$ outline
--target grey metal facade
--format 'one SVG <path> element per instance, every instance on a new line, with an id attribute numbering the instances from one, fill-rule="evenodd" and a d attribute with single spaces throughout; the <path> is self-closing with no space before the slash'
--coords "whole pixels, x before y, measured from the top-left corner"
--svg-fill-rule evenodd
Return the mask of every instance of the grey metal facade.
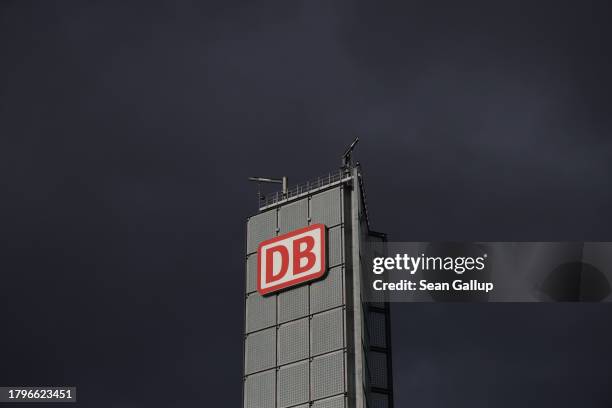
<path id="1" fill-rule="evenodd" d="M 371 253 L 368 242 L 385 240 L 384 235 L 370 231 L 361 175 L 357 166 L 329 184 L 319 183 L 317 188 L 264 207 L 247 221 L 244 362 L 244 408 L 385 408 L 393 406 L 393 394 L 388 303 L 370 304 L 363 302 L 361 294 L 361 275 Z M 256 291 L 257 271 L 256 251 L 260 242 L 299 228 L 322 222 L 327 228 L 327 274 L 320 280 L 287 289 L 278 293 L 262 296 Z"/>

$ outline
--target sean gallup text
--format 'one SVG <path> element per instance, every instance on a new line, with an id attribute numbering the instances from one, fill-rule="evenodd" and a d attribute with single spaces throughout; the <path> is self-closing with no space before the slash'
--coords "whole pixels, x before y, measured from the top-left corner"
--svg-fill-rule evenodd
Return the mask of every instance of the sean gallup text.
<path id="1" fill-rule="evenodd" d="M 461 291 L 484 292 L 490 292 L 494 289 L 494 285 L 492 282 L 480 281 L 475 279 L 467 280 L 454 280 L 451 282 L 444 282 L 430 281 L 423 279 L 417 282 L 410 280 L 403 280 L 396 282 L 385 282 L 382 280 L 373 280 L 373 289 L 377 291 Z"/>

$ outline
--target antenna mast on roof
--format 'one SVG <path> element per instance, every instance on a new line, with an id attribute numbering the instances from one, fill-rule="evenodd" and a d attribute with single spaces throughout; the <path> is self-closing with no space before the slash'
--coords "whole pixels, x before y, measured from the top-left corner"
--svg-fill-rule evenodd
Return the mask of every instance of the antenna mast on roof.
<path id="1" fill-rule="evenodd" d="M 359 141 L 359 137 L 356 137 L 355 139 L 348 148 L 342 156 L 342 167 L 340 168 L 347 170 L 351 168 L 352 166 L 352 151 L 355 149 L 356 145 Z"/>
<path id="2" fill-rule="evenodd" d="M 282 193 L 285 198 L 287 196 L 288 188 L 288 181 L 287 177 L 283 176 L 281 179 L 277 179 L 258 177 L 249 177 L 249 181 L 254 181 L 258 183 L 258 195 L 261 200 L 265 197 L 261 194 L 260 187 L 260 183 L 271 183 L 282 184 Z"/>

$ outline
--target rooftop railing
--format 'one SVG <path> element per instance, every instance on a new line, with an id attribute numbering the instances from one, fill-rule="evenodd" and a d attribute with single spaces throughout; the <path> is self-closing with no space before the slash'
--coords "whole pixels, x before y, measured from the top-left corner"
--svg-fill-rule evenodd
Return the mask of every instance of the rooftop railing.
<path id="1" fill-rule="evenodd" d="M 351 177 L 350 171 L 342 169 L 334 172 L 331 172 L 326 175 L 311 180 L 304 183 L 298 184 L 288 189 L 286 193 L 279 191 L 269 194 L 260 196 L 260 201 L 259 205 L 260 209 L 282 201 L 288 200 L 294 197 L 299 196 L 310 191 L 315 190 Z"/>

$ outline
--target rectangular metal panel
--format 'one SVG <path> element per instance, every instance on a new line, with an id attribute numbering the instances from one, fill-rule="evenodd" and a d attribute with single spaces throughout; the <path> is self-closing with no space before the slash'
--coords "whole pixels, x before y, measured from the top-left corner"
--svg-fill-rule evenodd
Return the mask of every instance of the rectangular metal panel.
<path id="1" fill-rule="evenodd" d="M 379 393 L 371 393 L 369 398 L 370 402 L 369 404 L 369 408 L 389 408 L 389 400 L 388 395 Z"/>
<path id="2" fill-rule="evenodd" d="M 340 349 L 344 347 L 344 337 L 343 333 L 344 325 L 343 321 L 344 309 L 340 307 L 326 312 L 320 313 L 313 316 L 311 322 L 311 355 L 314 356 L 326 353 Z"/>
<path id="3" fill-rule="evenodd" d="M 276 296 L 262 296 L 257 292 L 248 295 L 246 302 L 246 329 L 247 333 L 268 327 L 276 325 Z"/>
<path id="4" fill-rule="evenodd" d="M 386 317 L 384 313 L 379 312 L 369 311 L 368 316 L 367 322 L 370 344 L 372 346 L 385 348 L 387 344 L 386 339 Z"/>
<path id="5" fill-rule="evenodd" d="M 310 313 L 316 313 L 339 306 L 340 306 L 344 303 L 343 296 L 343 267 L 336 267 L 329 270 L 326 277 L 319 281 L 312 283 L 310 290 Z"/>
<path id="6" fill-rule="evenodd" d="M 309 318 L 307 317 L 302 319 L 280 325 L 278 331 L 278 364 L 280 365 L 289 363 L 308 358 L 309 356 Z"/>
<path id="7" fill-rule="evenodd" d="M 342 190 L 338 187 L 314 195 L 311 197 L 310 204 L 311 224 L 322 223 L 329 227 L 333 227 L 342 223 Z"/>
<path id="8" fill-rule="evenodd" d="M 346 399 L 344 395 L 334 397 L 321 400 L 319 400 L 313 403 L 312 408 L 345 408 L 346 404 L 345 399 Z"/>
<path id="9" fill-rule="evenodd" d="M 257 254 L 252 254 L 247 257 L 246 264 L 246 292 L 249 293 L 253 292 L 257 290 Z"/>
<path id="10" fill-rule="evenodd" d="M 276 386 L 276 369 L 271 370 L 249 376 L 245 379 L 244 400 L 244 408 L 272 408 L 275 406 Z"/>
<path id="11" fill-rule="evenodd" d="M 246 374 L 250 374 L 254 372 L 265 370 L 274 367 L 276 364 L 276 327 L 271 328 L 247 335 L 245 349 L 245 368 Z"/>
<path id="12" fill-rule="evenodd" d="M 332 353 L 323 355 L 312 359 L 311 368 L 311 395 L 312 399 L 319 399 L 343 393 L 345 391 L 344 370 L 344 351 L 339 351 Z"/>
<path id="13" fill-rule="evenodd" d="M 343 228 L 340 226 L 328 229 L 327 241 L 328 239 L 328 265 L 331 267 L 339 265 L 343 262 L 343 238 L 342 236 L 343 232 Z"/>
<path id="14" fill-rule="evenodd" d="M 278 211 L 278 225 L 280 234 L 286 233 L 302 227 L 306 227 L 308 224 L 308 199 L 306 198 L 292 203 L 281 206 Z"/>
<path id="15" fill-rule="evenodd" d="M 278 371 L 278 407 L 281 408 L 289 407 L 309 401 L 309 362 L 308 360 L 281 367 Z"/>
<path id="16" fill-rule="evenodd" d="M 388 381 L 387 380 L 387 357 L 386 353 L 370 351 L 367 356 L 370 374 L 371 384 L 372 386 L 380 388 L 387 388 Z"/>
<path id="17" fill-rule="evenodd" d="M 287 290 L 278 294 L 278 315 L 279 323 L 281 323 L 303 317 L 307 316 L 309 313 L 309 285 L 304 285 L 293 289 Z"/>
<path id="18" fill-rule="evenodd" d="M 265 240 L 276 236 L 277 228 L 277 210 L 273 209 L 256 215 L 250 218 L 247 224 L 247 253 L 252 253 L 257 251 L 259 243 Z"/>

